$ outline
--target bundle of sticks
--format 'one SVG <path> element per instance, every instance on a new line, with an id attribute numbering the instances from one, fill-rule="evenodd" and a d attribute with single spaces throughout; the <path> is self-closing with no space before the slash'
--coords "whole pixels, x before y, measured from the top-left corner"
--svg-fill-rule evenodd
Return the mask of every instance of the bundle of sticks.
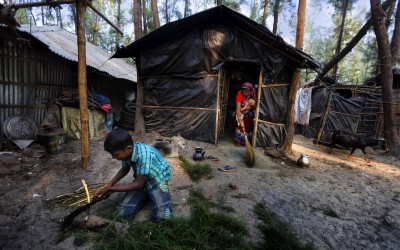
<path id="1" fill-rule="evenodd" d="M 55 206 L 76 207 L 81 206 L 88 203 L 87 194 L 84 187 L 82 187 L 71 193 L 60 195 L 52 199 L 47 199 L 47 204 L 50 206 Z M 101 189 L 108 184 L 105 183 L 98 183 L 100 184 L 95 184 L 88 186 L 88 192 L 91 200 L 92 199 L 93 199 L 97 194 L 100 189 Z"/>

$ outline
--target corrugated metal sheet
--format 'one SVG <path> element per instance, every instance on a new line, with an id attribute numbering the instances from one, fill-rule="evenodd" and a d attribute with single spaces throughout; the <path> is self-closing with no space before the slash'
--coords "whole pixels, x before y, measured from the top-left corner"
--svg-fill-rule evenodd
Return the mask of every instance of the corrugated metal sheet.
<path id="1" fill-rule="evenodd" d="M 48 46 L 51 51 L 69 60 L 77 62 L 78 60 L 77 39 L 76 35 L 66 31 L 56 26 L 35 26 L 23 25 L 17 29 L 30 34 Z M 137 74 L 135 66 L 130 65 L 121 59 L 109 59 L 112 55 L 90 43 L 86 42 L 86 59 L 87 65 L 92 67 L 98 70 L 109 74 L 114 77 L 129 80 L 135 82 L 137 81 Z"/>
<path id="2" fill-rule="evenodd" d="M 62 89 L 73 88 L 74 76 L 70 69 L 75 62 L 60 57 L 43 46 L 38 46 L 39 42 L 29 43 L 23 40 L 18 40 L 11 36 L 7 36 L 6 28 L 0 28 L 0 37 L 5 38 L 0 40 L 0 124 L 11 115 L 18 114 L 29 116 L 38 124 L 43 120 L 46 112 L 46 105 L 50 99 L 59 96 Z"/>

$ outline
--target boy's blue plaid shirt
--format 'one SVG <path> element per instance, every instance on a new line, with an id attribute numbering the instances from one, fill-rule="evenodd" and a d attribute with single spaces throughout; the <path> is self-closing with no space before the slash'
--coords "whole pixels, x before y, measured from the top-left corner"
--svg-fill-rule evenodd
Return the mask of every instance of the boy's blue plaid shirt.
<path id="1" fill-rule="evenodd" d="M 165 161 L 158 151 L 158 150 L 148 145 L 136 142 L 133 145 L 133 149 L 131 159 L 122 162 L 122 167 L 127 168 L 132 167 L 136 175 L 138 174 L 147 176 L 145 186 L 147 190 L 151 190 L 155 186 L 171 179 L 171 168 L 169 164 Z"/>

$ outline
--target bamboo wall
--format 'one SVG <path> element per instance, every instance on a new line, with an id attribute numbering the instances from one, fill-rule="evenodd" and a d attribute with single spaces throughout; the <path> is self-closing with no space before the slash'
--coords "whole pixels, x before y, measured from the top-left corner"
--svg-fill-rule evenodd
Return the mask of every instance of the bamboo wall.
<path id="1" fill-rule="evenodd" d="M 357 96 L 365 98 L 366 102 L 364 107 L 359 114 L 360 116 L 358 121 L 357 134 L 367 136 L 372 134 L 376 137 L 378 137 L 380 124 L 382 119 L 382 114 L 383 114 L 381 102 L 381 86 L 375 87 L 361 86 L 356 88 L 353 92 L 353 96 Z"/>
<path id="2" fill-rule="evenodd" d="M 72 62 L 65 59 L 51 52 L 43 45 L 35 40 L 30 40 L 12 35 L 7 30 L 0 30 L 0 60 L 0 124 L 11 115 L 17 114 L 21 114 L 29 116 L 39 125 L 45 116 L 46 109 L 46 105 L 51 98 L 59 96 L 63 88 L 73 88 L 72 82 L 76 82 L 74 75 L 71 71 L 72 66 Z"/>

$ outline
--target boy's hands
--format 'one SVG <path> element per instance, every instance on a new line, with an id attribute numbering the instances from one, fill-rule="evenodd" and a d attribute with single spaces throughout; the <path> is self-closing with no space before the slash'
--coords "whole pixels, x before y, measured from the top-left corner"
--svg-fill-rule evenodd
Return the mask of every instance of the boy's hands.
<path id="1" fill-rule="evenodd" d="M 107 192 L 108 194 L 111 188 L 111 185 L 108 185 L 106 186 L 99 191 L 96 196 L 99 197 L 99 198 L 105 196 L 103 197 L 107 197 Z"/>

